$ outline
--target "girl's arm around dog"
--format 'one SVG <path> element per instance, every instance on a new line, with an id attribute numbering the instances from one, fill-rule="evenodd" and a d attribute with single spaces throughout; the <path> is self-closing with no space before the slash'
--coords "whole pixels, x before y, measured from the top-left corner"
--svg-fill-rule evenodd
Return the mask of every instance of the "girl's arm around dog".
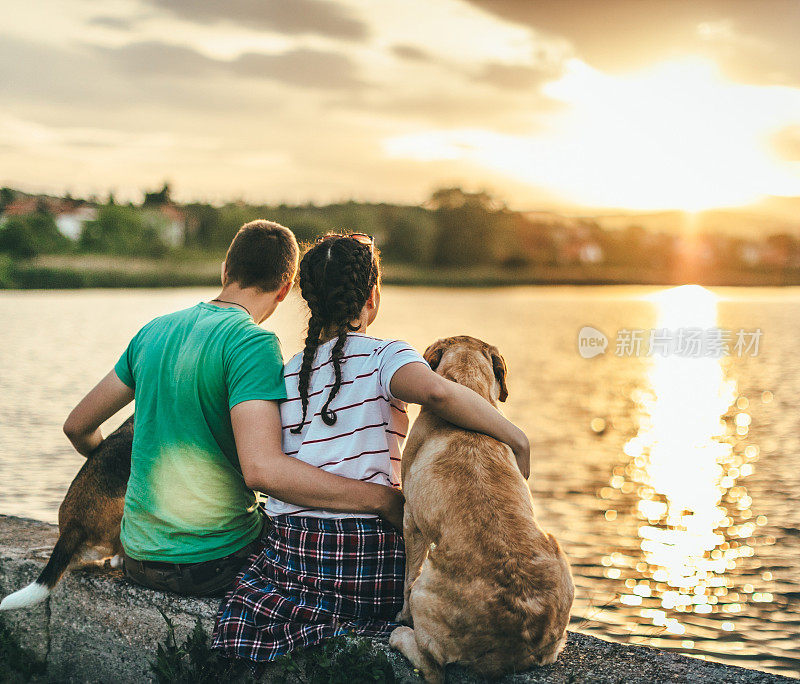
<path id="1" fill-rule="evenodd" d="M 509 421 L 489 402 L 471 389 L 440 376 L 423 363 L 410 363 L 397 370 L 391 379 L 391 391 L 394 396 L 403 401 L 421 405 L 447 421 L 461 428 L 485 434 L 506 444 L 512 449 L 518 466 L 526 480 L 530 474 L 530 443 L 524 432 Z"/>

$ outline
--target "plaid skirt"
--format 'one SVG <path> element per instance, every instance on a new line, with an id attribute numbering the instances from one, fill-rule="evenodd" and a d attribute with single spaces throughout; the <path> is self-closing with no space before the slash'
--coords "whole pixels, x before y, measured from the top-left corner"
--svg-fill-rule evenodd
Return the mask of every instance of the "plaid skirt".
<path id="1" fill-rule="evenodd" d="M 213 635 L 213 647 L 229 657 L 259 662 L 270 661 L 299 647 L 317 644 L 325 639 L 347 633 L 376 636 L 388 634 L 398 625 L 393 621 L 403 602 L 405 554 L 403 537 L 388 524 L 379 519 L 363 518 L 328 519 L 298 516 L 283 516 L 273 519 L 271 528 L 262 541 L 260 550 L 234 582 L 233 588 L 224 599 Z"/>

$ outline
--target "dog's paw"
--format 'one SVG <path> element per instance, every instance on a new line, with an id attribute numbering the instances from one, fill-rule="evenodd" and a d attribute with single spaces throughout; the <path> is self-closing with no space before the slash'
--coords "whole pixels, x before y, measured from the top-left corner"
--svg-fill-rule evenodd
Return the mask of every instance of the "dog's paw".
<path id="1" fill-rule="evenodd" d="M 409 627 L 401 626 L 402 627 L 395 628 L 390 635 L 389 642 L 389 647 L 395 650 L 400 650 L 405 639 L 410 635 L 413 640 L 413 632 Z"/>
<path id="2" fill-rule="evenodd" d="M 123 560 L 121 555 L 115 555 L 109 559 L 108 563 L 110 568 L 113 569 L 121 568 L 123 564 Z"/>
<path id="3" fill-rule="evenodd" d="M 399 623 L 404 625 L 413 626 L 413 619 L 407 603 L 396 616 L 395 621 Z"/>

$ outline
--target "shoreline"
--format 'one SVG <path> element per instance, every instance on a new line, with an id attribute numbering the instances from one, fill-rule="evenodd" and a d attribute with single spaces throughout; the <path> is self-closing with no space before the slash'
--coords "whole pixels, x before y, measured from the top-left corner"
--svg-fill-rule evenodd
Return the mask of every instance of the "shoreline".
<path id="1" fill-rule="evenodd" d="M 673 286 L 690 283 L 718 287 L 781 287 L 800 286 L 800 269 L 735 271 L 716 269 L 697 271 L 644 270 L 637 267 L 613 266 L 603 264 L 543 265 L 509 268 L 493 266 L 453 267 L 415 266 L 409 264 L 385 263 L 383 267 L 383 282 L 387 285 L 437 287 L 503 287 L 519 285 L 568 286 L 631 285 L 656 286 Z M 213 287 L 219 284 L 220 262 L 206 257 L 169 257 L 158 259 L 129 258 L 99 255 L 52 255 L 24 261 L 0 260 L 0 290 L 112 288 Z"/>

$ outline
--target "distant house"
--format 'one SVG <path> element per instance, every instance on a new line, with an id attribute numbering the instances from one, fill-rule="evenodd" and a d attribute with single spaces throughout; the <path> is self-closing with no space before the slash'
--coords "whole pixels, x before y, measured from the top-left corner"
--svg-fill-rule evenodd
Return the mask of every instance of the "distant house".
<path id="1" fill-rule="evenodd" d="M 604 262 L 606 257 L 601 241 L 603 231 L 594 221 L 579 217 L 571 217 L 545 212 L 526 212 L 523 216 L 529 227 L 522 240 L 523 249 L 542 251 L 543 243 L 547 243 L 552 247 L 548 250 L 552 255 L 551 259 L 560 264 L 594 264 Z"/>
<path id="2" fill-rule="evenodd" d="M 596 242 L 592 240 L 588 240 L 578 235 L 571 234 L 559 243 L 558 250 L 559 262 L 563 264 L 594 264 L 604 262 L 604 253 L 602 247 Z"/>
<path id="3" fill-rule="evenodd" d="M 2 217 L 4 222 L 9 218 L 31 214 L 36 212 L 40 205 L 40 199 L 35 197 L 24 197 L 22 198 L 16 199 L 6 206 Z"/>
<path id="4" fill-rule="evenodd" d="M 75 240 L 79 239 L 83 229 L 84 223 L 97 219 L 97 208 L 85 205 L 80 206 L 67 208 L 60 208 L 53 212 L 57 228 L 64 235 L 70 239 Z"/>
<path id="5" fill-rule="evenodd" d="M 738 255 L 742 262 L 751 267 L 761 263 L 762 255 L 762 251 L 760 246 L 750 242 L 748 242 L 741 245 L 738 251 Z"/>
<path id="6" fill-rule="evenodd" d="M 183 245 L 185 241 L 187 230 L 187 216 L 184 210 L 173 204 L 169 203 L 143 209 L 144 213 L 149 217 L 164 243 L 172 247 L 177 247 Z"/>
<path id="7" fill-rule="evenodd" d="M 59 231 L 69 239 L 77 240 L 80 236 L 84 223 L 97 218 L 97 209 L 84 203 L 47 197 L 28 196 L 16 199 L 6 207 L 0 220 L 3 224 L 8 218 L 29 215 L 43 210 L 52 215 Z"/>
<path id="8" fill-rule="evenodd" d="M 582 263 L 590 263 L 594 264 L 603 262 L 604 258 L 603 248 L 597 242 L 587 242 L 582 244 L 579 253 L 579 258 Z"/>

